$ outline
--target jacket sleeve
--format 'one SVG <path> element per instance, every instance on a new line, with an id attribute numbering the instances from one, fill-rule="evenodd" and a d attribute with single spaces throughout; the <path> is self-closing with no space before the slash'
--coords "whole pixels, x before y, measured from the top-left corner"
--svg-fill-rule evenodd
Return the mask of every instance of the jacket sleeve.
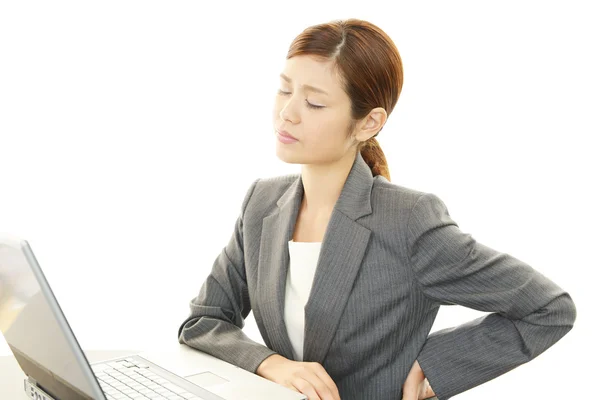
<path id="1" fill-rule="evenodd" d="M 437 331 L 430 334 L 416 358 L 438 399 L 444 400 L 497 377 L 533 359 L 546 350 L 572 329 L 576 316 L 576 308 L 570 295 L 555 283 L 522 261 L 508 254 L 497 251 L 477 242 L 470 234 L 462 232 L 451 218 L 445 205 L 435 194 L 425 193 L 415 202 L 407 223 L 407 252 L 414 276 L 424 295 L 438 305 L 456 304 L 491 313 L 458 326 Z"/>
<path id="2" fill-rule="evenodd" d="M 244 264 L 243 229 L 244 212 L 259 178 L 251 185 L 244 198 L 240 214 L 235 224 L 235 229 L 228 243 L 222 250 L 214 262 L 211 271 L 196 297 L 189 302 L 190 314 L 179 328 L 178 337 L 179 343 L 195 348 L 246 370 L 254 373 L 263 360 L 276 352 L 263 345 L 252 340 L 242 331 L 244 321 L 251 309 Z"/>

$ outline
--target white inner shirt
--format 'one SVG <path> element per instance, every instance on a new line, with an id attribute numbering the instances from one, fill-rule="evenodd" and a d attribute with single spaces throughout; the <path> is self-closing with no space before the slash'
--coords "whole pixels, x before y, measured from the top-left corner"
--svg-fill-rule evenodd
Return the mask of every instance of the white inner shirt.
<path id="1" fill-rule="evenodd" d="M 308 300 L 312 285 L 322 242 L 295 242 L 291 239 L 288 244 L 290 259 L 290 264 L 286 280 L 284 311 L 284 320 L 286 327 L 293 349 L 293 353 L 295 361 L 303 361 L 304 324 L 305 320 L 305 306 Z"/>

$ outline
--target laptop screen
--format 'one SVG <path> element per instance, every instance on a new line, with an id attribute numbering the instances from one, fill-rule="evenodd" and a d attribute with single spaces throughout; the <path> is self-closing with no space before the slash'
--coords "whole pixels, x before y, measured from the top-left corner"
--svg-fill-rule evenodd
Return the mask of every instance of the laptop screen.
<path id="1" fill-rule="evenodd" d="M 49 394 L 58 399 L 64 398 L 91 399 L 104 397 L 66 320 L 55 298 L 26 241 L 9 239 L 3 236 L 0 239 L 0 328 L 11 350 L 25 373 L 37 381 L 38 385 Z"/>

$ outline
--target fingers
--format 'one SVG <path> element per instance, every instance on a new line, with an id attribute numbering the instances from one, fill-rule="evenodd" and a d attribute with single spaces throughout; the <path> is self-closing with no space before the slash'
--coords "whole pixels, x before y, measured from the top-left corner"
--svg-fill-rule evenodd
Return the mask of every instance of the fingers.
<path id="1" fill-rule="evenodd" d="M 341 400 L 336 384 L 326 371 L 321 364 L 314 362 L 298 362 L 285 359 L 279 360 L 276 358 L 270 360 L 266 358 L 256 371 L 259 375 L 282 385 L 292 390 L 306 395 L 311 400 Z"/>
<path id="2" fill-rule="evenodd" d="M 336 399 L 333 394 L 329 386 L 316 374 L 314 370 L 314 366 L 307 365 L 308 368 L 306 369 L 301 377 L 304 382 L 300 382 L 303 386 L 305 381 L 311 388 L 307 388 L 308 392 L 314 391 L 316 397 L 314 398 L 317 400 L 339 400 L 339 397 Z M 308 395 L 308 393 L 302 392 L 303 393 Z M 311 397 L 309 400 L 313 400 Z"/>
<path id="3" fill-rule="evenodd" d="M 402 400 L 418 400 L 417 389 L 415 388 L 406 387 L 408 388 L 404 389 L 403 390 L 403 395 Z"/>
<path id="4" fill-rule="evenodd" d="M 317 393 L 310 382 L 303 378 L 297 377 L 292 383 L 300 393 L 304 394 L 308 396 L 308 400 L 323 400 Z"/>
<path id="5" fill-rule="evenodd" d="M 432 397 L 435 397 L 436 395 L 433 390 L 431 386 L 430 387 L 429 382 L 426 378 L 423 383 L 425 387 L 424 395 L 423 399 L 428 399 Z"/>
<path id="6" fill-rule="evenodd" d="M 308 396 L 309 400 L 340 400 L 339 393 L 335 384 L 321 365 L 317 363 L 308 363 L 302 363 L 301 368 L 295 373 L 291 383 L 298 391 Z"/>
<path id="7" fill-rule="evenodd" d="M 318 378 L 322 380 L 328 388 L 333 397 L 331 398 L 334 400 L 341 400 L 337 386 L 333 380 L 321 364 L 314 362 L 316 363 L 312 363 L 313 369 Z"/>
<path id="8" fill-rule="evenodd" d="M 293 390 L 293 391 L 301 393 L 297 388 L 290 383 L 281 384 L 289 389 Z"/>
<path id="9" fill-rule="evenodd" d="M 402 400 L 419 400 L 419 385 L 417 381 L 414 376 L 409 375 L 402 388 L 402 394 L 403 392 Z"/>
<path id="10" fill-rule="evenodd" d="M 417 360 L 415 360 L 403 385 L 402 389 L 403 395 L 402 400 L 420 400 L 424 399 L 423 395 L 425 391 L 424 383 L 425 377 L 420 365 Z"/>

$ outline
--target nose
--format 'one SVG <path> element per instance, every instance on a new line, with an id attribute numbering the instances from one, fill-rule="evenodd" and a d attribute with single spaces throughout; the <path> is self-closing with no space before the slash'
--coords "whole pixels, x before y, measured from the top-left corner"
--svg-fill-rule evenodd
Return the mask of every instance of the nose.
<path id="1" fill-rule="evenodd" d="M 297 107 L 295 103 L 294 97 L 293 96 L 288 99 L 282 100 L 280 104 L 281 104 L 281 108 L 279 112 L 279 117 L 284 121 L 288 121 L 294 124 L 298 123 L 299 115 L 298 117 Z"/>

